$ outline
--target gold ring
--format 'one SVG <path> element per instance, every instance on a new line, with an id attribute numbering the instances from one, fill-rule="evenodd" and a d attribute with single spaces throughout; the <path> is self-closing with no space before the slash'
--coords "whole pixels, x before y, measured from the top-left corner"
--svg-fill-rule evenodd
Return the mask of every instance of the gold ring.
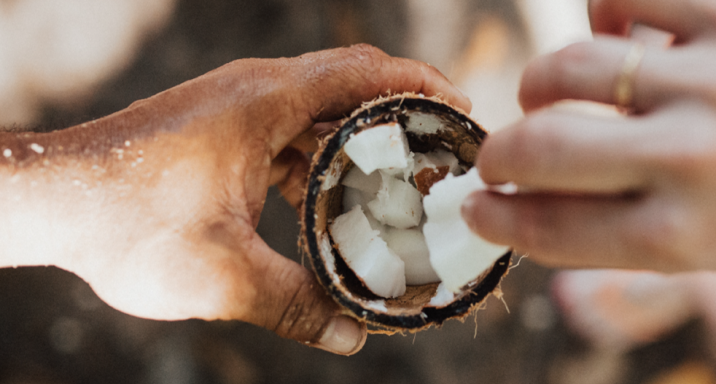
<path id="1" fill-rule="evenodd" d="M 646 48 L 644 44 L 640 43 L 635 43 L 625 57 L 621 70 L 617 78 L 614 90 L 614 99 L 617 106 L 624 108 L 628 108 L 632 107 L 634 89 L 635 75 L 638 68 L 646 52 Z"/>

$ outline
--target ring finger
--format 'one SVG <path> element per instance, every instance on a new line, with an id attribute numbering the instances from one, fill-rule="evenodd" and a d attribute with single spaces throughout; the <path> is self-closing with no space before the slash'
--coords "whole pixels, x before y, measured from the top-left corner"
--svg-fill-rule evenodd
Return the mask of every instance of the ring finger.
<path id="1" fill-rule="evenodd" d="M 710 85 L 703 82 L 712 76 L 704 76 L 704 63 L 713 61 L 711 50 L 697 45 L 667 49 L 647 47 L 641 59 L 630 56 L 636 43 L 625 39 L 602 36 L 596 38 L 594 42 L 576 43 L 552 54 L 540 57 L 531 62 L 524 72 L 520 92 L 520 101 L 524 110 L 529 111 L 566 99 L 587 100 L 610 104 L 618 104 L 616 88 L 620 74 L 627 70 L 627 65 L 633 65 L 626 81 L 632 92 L 631 105 L 635 112 L 647 112 L 658 106 L 684 96 L 712 98 L 714 93 Z"/>

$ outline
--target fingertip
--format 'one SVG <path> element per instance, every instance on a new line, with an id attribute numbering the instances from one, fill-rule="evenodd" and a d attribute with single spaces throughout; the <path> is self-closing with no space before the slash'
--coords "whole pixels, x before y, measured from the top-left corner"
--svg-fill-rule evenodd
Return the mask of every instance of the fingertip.
<path id="1" fill-rule="evenodd" d="M 510 199 L 517 198 L 514 196 L 510 196 L 495 192 L 489 191 L 477 191 L 468 196 L 463 202 L 461 209 L 461 214 L 463 219 L 473 233 L 485 240 L 495 244 L 514 245 L 513 235 L 516 216 Z"/>
<path id="2" fill-rule="evenodd" d="M 482 236 L 485 231 L 486 221 L 489 221 L 489 215 L 484 211 L 486 192 L 484 191 L 478 191 L 471 194 L 464 200 L 461 209 L 461 214 L 463 219 L 473 233 L 477 234 Z"/>
<path id="3" fill-rule="evenodd" d="M 479 219 L 478 221 L 479 213 L 479 192 L 476 192 L 469 195 L 463 202 L 461 208 L 461 214 L 463 219 L 472 232 L 479 233 Z"/>
<path id="4" fill-rule="evenodd" d="M 465 113 L 470 114 L 472 110 L 472 103 L 469 97 L 463 90 L 456 86 L 455 87 L 455 88 L 459 93 L 460 96 L 455 104 L 457 106 L 462 109 Z"/>
<path id="5" fill-rule="evenodd" d="M 520 87 L 518 93 L 518 101 L 523 111 L 526 113 L 536 109 L 552 101 L 550 97 L 545 97 L 545 73 L 544 69 L 547 56 L 539 56 L 534 58 L 528 63 L 523 72 L 520 83 Z"/>
<path id="6" fill-rule="evenodd" d="M 353 355 L 362 349 L 367 339 L 367 327 L 365 323 L 362 323 L 353 318 L 346 315 L 340 315 L 331 319 L 319 341 L 311 346 L 336 354 L 347 356 Z"/>
<path id="7" fill-rule="evenodd" d="M 501 170 L 500 166 L 506 165 L 506 159 L 502 158 L 503 153 L 509 153 L 509 151 L 504 151 L 504 148 L 499 148 L 504 144 L 503 136 L 509 133 L 506 128 L 498 132 L 489 135 L 482 144 L 478 155 L 475 162 L 475 166 L 478 170 L 481 179 L 488 185 L 499 185 L 507 182 L 510 180 L 503 180 L 498 176 Z"/>
<path id="8" fill-rule="evenodd" d="M 459 108 L 469 115 L 472 109 L 472 103 L 468 95 L 458 87 L 439 70 L 427 63 L 416 61 L 422 68 L 423 78 L 423 83 L 420 92 L 428 96 L 442 95 L 443 99 L 448 103 Z M 398 59 L 401 61 L 409 59 Z"/>

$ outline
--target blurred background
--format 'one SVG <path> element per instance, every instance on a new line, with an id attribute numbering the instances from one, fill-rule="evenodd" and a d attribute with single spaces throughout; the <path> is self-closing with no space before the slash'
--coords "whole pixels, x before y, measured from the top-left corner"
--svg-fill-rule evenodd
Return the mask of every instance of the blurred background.
<path id="1" fill-rule="evenodd" d="M 556 285 L 552 282 L 557 272 L 534 264 L 526 257 L 503 281 L 504 302 L 491 296 L 485 308 L 463 322 L 455 321 L 416 335 L 370 336 L 363 351 L 352 357 L 339 357 L 285 340 L 255 326 L 237 322 L 158 322 L 129 317 L 106 306 L 79 277 L 54 268 L 0 269 L 0 384 L 38 383 L 375 383 L 578 383 L 582 384 L 651 383 L 716 383 L 710 327 L 685 302 L 689 292 L 677 289 L 642 289 L 635 301 L 655 308 L 647 317 L 668 319 L 659 330 L 639 333 L 645 321 L 628 316 L 629 307 L 609 319 L 588 312 L 605 302 L 591 302 L 590 292 L 580 295 L 564 295 L 590 279 L 576 274 Z M 435 65 L 472 98 L 473 117 L 489 130 L 497 130 L 522 116 L 516 98 L 521 71 L 531 57 L 590 37 L 584 0 L 0 0 L 0 126 L 15 129 L 56 130 L 106 115 L 233 60 L 248 57 L 280 57 L 363 42 L 372 44 L 392 55 L 415 58 Z M 258 230 L 262 237 L 280 253 L 299 262 L 297 214 L 271 189 Z M 629 317 L 629 326 L 608 320 Z"/>

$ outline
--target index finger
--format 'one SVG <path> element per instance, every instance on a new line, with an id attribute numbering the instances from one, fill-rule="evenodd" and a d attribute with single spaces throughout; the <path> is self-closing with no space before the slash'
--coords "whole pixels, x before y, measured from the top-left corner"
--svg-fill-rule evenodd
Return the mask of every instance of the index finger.
<path id="1" fill-rule="evenodd" d="M 640 190 L 648 184 L 650 171 L 644 138 L 647 128 L 635 118 L 604 118 L 550 109 L 531 114 L 516 124 L 490 135 L 482 145 L 476 162 L 485 183 L 496 185 L 511 182 L 528 190 L 551 192 L 590 194 L 618 194 Z"/>
<path id="2" fill-rule="evenodd" d="M 367 45 L 358 45 L 347 48 L 342 48 L 306 54 L 287 61 L 288 75 L 282 78 L 284 83 L 282 87 L 286 92 L 285 103 L 291 105 L 297 121 L 282 127 L 277 126 L 272 145 L 275 154 L 310 125 L 319 122 L 336 120 L 347 116 L 363 103 L 381 96 L 406 92 L 420 93 L 429 96 L 441 95 L 446 102 L 469 113 L 472 106 L 470 100 L 441 73 L 435 68 L 425 63 L 409 59 L 392 57 L 378 49 Z"/>
<path id="3" fill-rule="evenodd" d="M 349 47 L 306 54 L 295 59 L 298 63 L 294 75 L 302 86 L 298 87 L 297 92 L 306 100 L 320 105 L 320 113 L 315 115 L 317 121 L 326 121 L 338 118 L 361 103 L 382 95 L 406 92 L 422 93 L 427 96 L 442 95 L 446 102 L 458 107 L 469 113 L 472 107 L 469 98 L 450 82 L 440 71 L 426 63 L 414 60 L 389 56 L 379 49 L 365 44 L 360 44 Z"/>

